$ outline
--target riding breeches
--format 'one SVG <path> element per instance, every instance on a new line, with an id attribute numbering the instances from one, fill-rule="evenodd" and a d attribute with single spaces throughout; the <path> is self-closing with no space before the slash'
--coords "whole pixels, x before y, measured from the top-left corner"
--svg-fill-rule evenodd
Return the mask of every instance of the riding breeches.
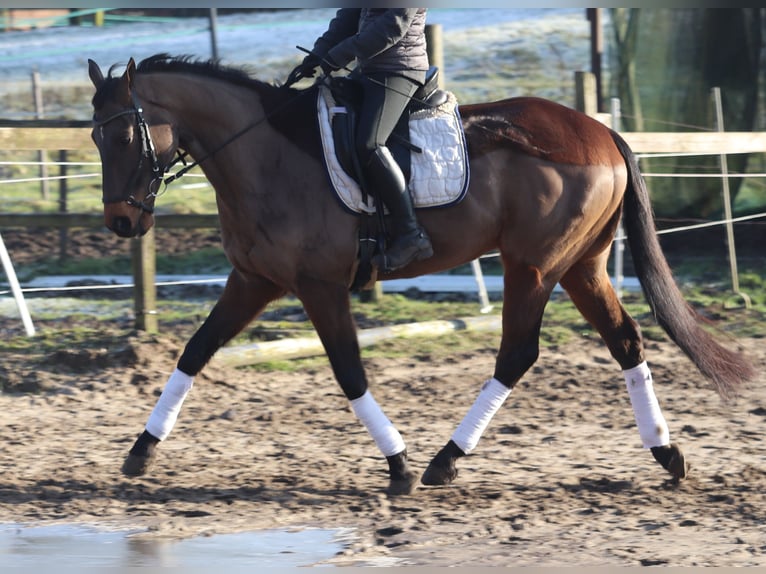
<path id="1" fill-rule="evenodd" d="M 411 98 L 420 85 L 404 77 L 379 73 L 366 76 L 361 81 L 363 92 L 362 105 L 359 116 L 356 137 L 356 152 L 361 164 L 366 165 L 372 153 L 376 149 L 385 145 Z"/>

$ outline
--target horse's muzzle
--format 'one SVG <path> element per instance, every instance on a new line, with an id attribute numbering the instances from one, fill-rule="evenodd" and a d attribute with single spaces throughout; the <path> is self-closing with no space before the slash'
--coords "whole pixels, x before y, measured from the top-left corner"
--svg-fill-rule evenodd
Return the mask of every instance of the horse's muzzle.
<path id="1" fill-rule="evenodd" d="M 117 235 L 126 238 L 143 236 L 154 224 L 154 216 L 150 213 L 138 210 L 124 203 L 108 203 L 104 205 L 104 222 L 106 227 Z"/>
<path id="2" fill-rule="evenodd" d="M 132 237 L 136 235 L 136 229 L 130 219 L 125 216 L 118 216 L 113 218 L 110 224 L 107 224 L 107 227 L 116 234 L 121 237 Z"/>

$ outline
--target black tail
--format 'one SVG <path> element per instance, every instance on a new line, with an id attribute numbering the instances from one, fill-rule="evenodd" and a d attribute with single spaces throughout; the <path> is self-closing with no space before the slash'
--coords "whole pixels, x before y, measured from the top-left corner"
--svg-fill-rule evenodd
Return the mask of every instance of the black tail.
<path id="1" fill-rule="evenodd" d="M 658 323 L 692 361 L 703 375 L 713 382 L 718 393 L 726 399 L 736 395 L 739 386 L 753 378 L 756 373 L 751 363 L 740 353 L 729 350 L 716 341 L 700 324 L 703 320 L 684 299 L 674 279 L 657 238 L 649 195 L 634 154 L 620 135 L 612 131 L 613 139 L 625 159 L 628 171 L 628 180 L 624 203 L 624 222 L 629 246 L 637 275 L 648 303 Z"/>

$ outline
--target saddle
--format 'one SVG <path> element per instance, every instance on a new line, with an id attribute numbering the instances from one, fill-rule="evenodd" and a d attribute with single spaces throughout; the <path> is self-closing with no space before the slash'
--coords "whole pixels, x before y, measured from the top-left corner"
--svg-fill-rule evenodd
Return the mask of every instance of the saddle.
<path id="1" fill-rule="evenodd" d="M 467 191 L 469 176 L 468 154 L 456 97 L 450 92 L 438 89 L 437 68 L 432 68 L 423 87 L 417 91 L 386 144 L 405 175 L 415 208 L 443 207 L 459 202 Z M 353 141 L 361 94 L 359 80 L 341 76 L 319 84 L 317 103 L 318 124 L 323 155 L 330 182 L 338 198 L 346 209 L 356 214 L 376 212 L 375 198 L 367 195 L 360 185 L 359 168 Z"/>
<path id="2" fill-rule="evenodd" d="M 332 96 L 338 107 L 344 108 L 344 113 L 336 113 L 332 115 L 331 124 L 335 155 L 342 169 L 359 184 L 361 184 L 361 171 L 355 151 L 354 141 L 358 112 L 361 106 L 362 93 L 359 79 L 352 76 L 331 77 L 329 86 Z M 421 148 L 410 141 L 409 128 L 410 116 L 417 111 L 437 108 L 448 102 L 449 94 L 438 87 L 439 69 L 432 65 L 428 70 L 424 84 L 415 92 L 386 144 L 402 170 L 406 180 L 410 181 L 411 169 L 410 153 L 423 153 Z M 362 187 L 363 201 L 368 204 L 367 192 Z"/>
<path id="3" fill-rule="evenodd" d="M 468 186 L 468 164 L 465 140 L 454 94 L 438 88 L 438 68 L 430 67 L 424 83 L 414 94 L 386 144 L 404 174 L 415 208 L 437 207 L 456 204 L 464 197 Z M 362 97 L 361 78 L 351 76 L 332 77 L 320 86 L 317 104 L 319 129 L 327 172 L 338 199 L 347 210 L 360 215 L 358 268 L 350 289 L 359 290 L 375 283 L 375 272 L 371 260 L 383 243 L 385 206 L 367 193 L 362 184 L 361 167 L 355 152 L 354 140 L 357 119 Z"/>

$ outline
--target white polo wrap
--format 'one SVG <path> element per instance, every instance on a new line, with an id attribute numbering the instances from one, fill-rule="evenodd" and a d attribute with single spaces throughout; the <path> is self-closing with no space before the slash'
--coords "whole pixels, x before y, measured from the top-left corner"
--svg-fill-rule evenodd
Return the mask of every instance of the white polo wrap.
<path id="1" fill-rule="evenodd" d="M 653 389 L 653 383 L 651 373 L 645 361 L 633 368 L 623 371 L 629 396 L 634 413 L 639 432 L 644 448 L 648 448 L 670 444 L 668 425 L 663 416 Z"/>
<path id="2" fill-rule="evenodd" d="M 397 455 L 405 450 L 405 444 L 400 434 L 383 412 L 370 393 L 366 391 L 361 397 L 350 401 L 354 414 L 364 425 L 385 457 Z"/>
<path id="3" fill-rule="evenodd" d="M 176 368 L 169 378 L 146 424 L 146 430 L 155 437 L 161 440 L 166 439 L 175 424 L 183 402 L 193 385 L 193 378 Z"/>
<path id="4" fill-rule="evenodd" d="M 463 452 L 467 454 L 473 450 L 477 445 L 481 436 L 486 429 L 490 421 L 510 394 L 511 389 L 493 377 L 485 381 L 479 394 L 474 403 L 453 434 L 451 438 Z"/>

